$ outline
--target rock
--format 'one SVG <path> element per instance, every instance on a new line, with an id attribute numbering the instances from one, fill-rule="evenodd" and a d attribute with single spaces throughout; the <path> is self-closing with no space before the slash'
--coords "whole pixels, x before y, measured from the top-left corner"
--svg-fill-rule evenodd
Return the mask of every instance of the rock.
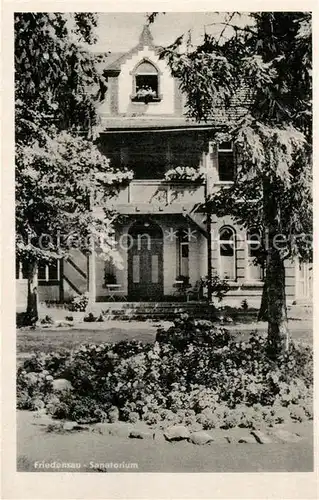
<path id="1" fill-rule="evenodd" d="M 96 432 L 103 435 L 110 435 L 120 437 L 129 437 L 129 435 L 133 428 L 133 425 L 129 423 L 122 422 L 118 422 L 116 423 L 99 423 L 95 425 L 92 429 L 93 432 Z"/>
<path id="2" fill-rule="evenodd" d="M 134 429 L 130 432 L 129 437 L 129 438 L 142 439 L 153 439 L 154 435 L 154 433 L 141 430 L 137 429 Z"/>
<path id="3" fill-rule="evenodd" d="M 197 422 L 194 423 L 189 426 L 190 431 L 194 433 L 200 431 L 204 430 L 203 429 L 203 428 L 202 424 L 201 424 Z"/>
<path id="4" fill-rule="evenodd" d="M 243 443 L 256 444 L 257 441 L 256 440 L 254 436 L 250 435 L 243 437 L 238 440 L 238 443 Z"/>
<path id="5" fill-rule="evenodd" d="M 78 424 L 74 426 L 73 430 L 82 430 L 80 431 L 86 430 L 90 430 L 90 427 L 87 425 L 83 425 L 78 423 Z"/>
<path id="6" fill-rule="evenodd" d="M 68 421 L 63 423 L 63 430 L 70 431 L 74 430 L 78 425 L 78 423 L 76 422 Z"/>
<path id="7" fill-rule="evenodd" d="M 35 418 L 36 416 L 36 420 L 32 423 L 32 425 L 45 426 L 53 425 L 54 426 L 60 425 L 57 421 L 53 419 L 49 416 L 48 415 L 38 416 L 34 415 Z"/>
<path id="8" fill-rule="evenodd" d="M 255 437 L 256 441 L 261 444 L 267 444 L 272 443 L 272 442 L 271 438 L 262 432 L 258 430 L 253 430 L 252 432 L 251 430 L 251 435 Z"/>
<path id="9" fill-rule="evenodd" d="M 57 422 L 51 421 L 53 422 L 48 425 L 47 426 L 47 432 L 61 432 L 63 429 L 63 424 L 61 422 Z"/>
<path id="10" fill-rule="evenodd" d="M 194 444 L 200 445 L 204 445 L 214 440 L 213 439 L 209 434 L 204 431 L 198 431 L 193 433 L 192 433 L 189 438 L 189 441 Z"/>
<path id="11" fill-rule="evenodd" d="M 302 438 L 296 434 L 295 434 L 283 429 L 276 429 L 278 430 L 273 431 L 273 435 L 280 440 L 284 442 L 290 442 L 294 443 L 295 442 L 299 442 Z"/>
<path id="12" fill-rule="evenodd" d="M 226 442 L 230 444 L 234 442 L 233 438 L 229 436 L 223 436 L 223 438 Z"/>
<path id="13" fill-rule="evenodd" d="M 153 435 L 153 439 L 157 441 L 158 442 L 164 442 L 165 440 L 163 432 L 162 432 L 159 430 L 155 430 L 155 431 Z"/>
<path id="14" fill-rule="evenodd" d="M 54 393 L 55 392 L 58 392 L 69 391 L 73 390 L 73 387 L 70 381 L 66 380 L 67 379 L 59 378 L 61 379 L 57 379 L 53 380 L 52 384 Z"/>
<path id="15" fill-rule="evenodd" d="M 185 439 L 187 439 L 190 437 L 190 433 L 188 429 L 185 426 L 181 425 L 174 425 L 172 426 L 167 428 L 164 432 L 164 436 L 167 441 L 177 441 Z"/>
<path id="16" fill-rule="evenodd" d="M 54 326 L 57 328 L 63 328 L 67 327 L 68 328 L 73 326 L 73 322 L 61 320 L 59 320 L 54 322 Z M 52 325 L 48 325 L 51 326 L 52 328 Z"/>

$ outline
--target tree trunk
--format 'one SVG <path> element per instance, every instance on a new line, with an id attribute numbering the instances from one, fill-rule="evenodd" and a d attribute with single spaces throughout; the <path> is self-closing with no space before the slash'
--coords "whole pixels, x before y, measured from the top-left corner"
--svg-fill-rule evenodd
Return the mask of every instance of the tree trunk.
<path id="1" fill-rule="evenodd" d="M 263 184 L 263 197 L 264 221 L 266 236 L 267 261 L 266 272 L 267 308 L 268 332 L 268 354 L 272 359 L 276 359 L 280 354 L 288 349 L 289 341 L 289 336 L 287 314 L 285 288 L 285 272 L 284 261 L 281 254 L 281 250 L 276 243 L 276 236 L 281 234 L 281 223 L 279 197 L 276 180 L 267 178 Z"/>
<path id="2" fill-rule="evenodd" d="M 268 291 L 267 280 L 267 276 L 265 276 L 264 280 L 264 284 L 263 286 L 261 302 L 260 309 L 259 309 L 257 321 L 268 321 Z"/>
<path id="3" fill-rule="evenodd" d="M 287 314 L 285 288 L 285 271 L 284 262 L 280 254 L 280 251 L 272 247 L 269 251 L 269 256 L 267 268 L 268 282 L 267 290 L 268 306 L 268 348 L 269 356 L 274 359 L 283 352 L 287 350 L 289 345 L 289 336 Z"/>
<path id="4" fill-rule="evenodd" d="M 37 291 L 38 285 L 38 270 L 37 261 L 33 261 L 29 263 L 28 270 L 28 286 L 27 305 L 27 309 L 26 313 L 25 324 L 29 326 L 33 326 L 38 320 L 38 295 Z"/>

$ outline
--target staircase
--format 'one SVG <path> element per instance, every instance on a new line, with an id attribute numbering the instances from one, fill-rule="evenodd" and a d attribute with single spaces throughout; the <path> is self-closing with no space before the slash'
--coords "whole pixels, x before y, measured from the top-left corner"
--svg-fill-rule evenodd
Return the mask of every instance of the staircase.
<path id="1" fill-rule="evenodd" d="M 207 319 L 211 318 L 215 307 L 213 307 L 204 302 L 177 302 L 175 303 L 169 302 L 105 302 L 103 303 L 96 303 L 89 308 L 90 312 L 97 316 L 101 313 L 103 313 L 107 319 L 132 320 L 146 320 L 150 319 L 155 320 L 164 319 L 169 321 L 175 319 L 179 314 L 186 313 L 196 318 Z"/>

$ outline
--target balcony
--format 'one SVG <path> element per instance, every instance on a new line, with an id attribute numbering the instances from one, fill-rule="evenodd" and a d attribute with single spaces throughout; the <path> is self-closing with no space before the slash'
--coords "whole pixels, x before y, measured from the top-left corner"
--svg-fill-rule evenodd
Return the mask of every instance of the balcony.
<path id="1" fill-rule="evenodd" d="M 181 181 L 177 182 L 157 180 L 134 180 L 127 186 L 121 190 L 117 196 L 112 199 L 111 203 L 118 212 L 125 214 L 130 214 L 139 212 L 144 213 L 178 213 L 192 209 L 195 205 L 204 201 L 205 188 L 204 183 L 200 183 L 187 181 Z"/>

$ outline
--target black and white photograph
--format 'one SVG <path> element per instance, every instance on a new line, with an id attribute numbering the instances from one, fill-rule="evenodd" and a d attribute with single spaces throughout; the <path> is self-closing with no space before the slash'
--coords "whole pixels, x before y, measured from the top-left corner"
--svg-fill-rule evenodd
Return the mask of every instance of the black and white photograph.
<path id="1" fill-rule="evenodd" d="M 312 15 L 310 11 L 217 12 L 212 11 L 158 12 L 106 12 L 14 11 L 14 17 L 15 246 L 16 370 L 16 471 L 31 473 L 262 473 L 309 473 L 314 471 L 313 322 Z"/>

